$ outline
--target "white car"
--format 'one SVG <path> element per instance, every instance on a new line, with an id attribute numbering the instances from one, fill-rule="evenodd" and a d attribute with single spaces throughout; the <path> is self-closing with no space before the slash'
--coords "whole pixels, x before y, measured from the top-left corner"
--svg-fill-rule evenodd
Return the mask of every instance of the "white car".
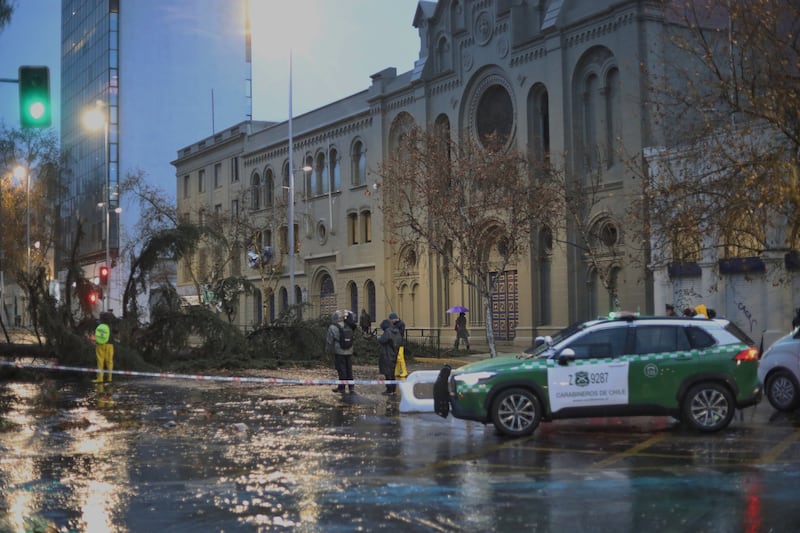
<path id="1" fill-rule="evenodd" d="M 800 328 L 796 328 L 793 332 L 776 341 L 764 353 L 761 359 L 758 371 L 759 378 L 764 386 L 764 391 L 770 404 L 779 411 L 792 411 L 800 406 Z"/>

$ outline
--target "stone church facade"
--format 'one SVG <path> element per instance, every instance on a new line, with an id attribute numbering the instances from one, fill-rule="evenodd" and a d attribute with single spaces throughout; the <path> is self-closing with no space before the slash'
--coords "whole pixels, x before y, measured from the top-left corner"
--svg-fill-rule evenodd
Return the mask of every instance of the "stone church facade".
<path id="1" fill-rule="evenodd" d="M 247 265 L 247 252 L 271 246 L 274 281 L 270 289 L 241 299 L 234 321 L 246 329 L 271 320 L 292 300 L 306 302 L 311 316 L 339 309 L 367 310 L 376 323 L 394 310 L 406 321 L 410 335 L 441 335 L 443 345 L 453 341 L 453 316 L 445 312 L 452 305 L 466 305 L 474 345 L 483 337 L 484 315 L 478 296 L 464 283 L 448 275 L 440 260 L 428 254 L 418 243 L 394 243 L 380 208 L 381 181 L 374 171 L 409 125 L 446 125 L 454 137 L 493 126 L 505 128 L 516 147 L 536 157 L 562 160 L 567 175 L 596 177 L 599 197 L 586 218 L 601 238 L 600 262 L 608 275 L 607 283 L 600 283 L 597 260 L 589 262 L 566 226 L 565 231 L 540 228 L 531 232 L 529 254 L 502 273 L 493 302 L 494 330 L 500 345 L 527 347 L 536 335 L 549 334 L 573 322 L 594 317 L 616 309 L 654 313 L 653 278 L 647 271 L 648 251 L 636 247 L 626 220 L 627 199 L 638 195 L 641 185 L 629 167 L 631 159 L 643 165 L 643 149 L 662 143 L 648 115 L 645 74 L 663 35 L 664 20 L 658 2 L 613 0 L 444 0 L 419 3 L 412 22 L 420 34 L 420 56 L 411 72 L 398 73 L 394 67 L 375 73 L 367 89 L 292 119 L 293 161 L 288 160 L 289 123 L 246 121 L 179 150 L 175 165 L 178 211 L 195 223 L 208 216 L 245 216 L 255 228 L 223 275 L 243 275 L 258 283 L 262 272 Z M 294 182 L 295 287 L 289 287 L 286 205 L 290 182 Z M 178 289 L 189 298 L 197 298 L 198 283 L 184 263 L 178 267 Z M 208 275 L 210 261 L 200 252 L 191 260 L 195 270 Z"/>

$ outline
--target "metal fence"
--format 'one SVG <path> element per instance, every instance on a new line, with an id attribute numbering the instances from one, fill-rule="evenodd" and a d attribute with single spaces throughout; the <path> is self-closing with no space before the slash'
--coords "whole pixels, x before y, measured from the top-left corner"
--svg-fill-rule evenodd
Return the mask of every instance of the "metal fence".
<path id="1" fill-rule="evenodd" d="M 415 345 L 414 352 L 410 355 L 440 357 L 441 353 L 440 340 L 440 330 L 432 328 L 405 328 L 405 341 L 406 345 Z M 409 354 L 409 350 L 407 347 L 406 354 Z"/>

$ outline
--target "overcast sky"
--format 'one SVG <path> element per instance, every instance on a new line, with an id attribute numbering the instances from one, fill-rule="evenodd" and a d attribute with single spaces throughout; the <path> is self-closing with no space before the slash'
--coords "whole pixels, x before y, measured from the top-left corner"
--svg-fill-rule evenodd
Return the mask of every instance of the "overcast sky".
<path id="1" fill-rule="evenodd" d="M 417 0 L 251 0 L 253 43 L 254 98 L 254 119 L 284 120 L 288 112 L 288 79 L 289 49 L 293 50 L 293 104 L 296 115 L 369 87 L 371 74 L 393 65 L 401 73 L 412 69 L 420 49 L 417 31 L 412 25 Z M 132 5 L 123 0 L 123 18 L 129 5 L 128 22 L 136 22 L 142 35 L 123 37 L 125 44 L 146 46 L 153 42 L 164 43 L 165 37 L 153 33 L 167 27 L 173 36 L 169 44 L 174 50 L 181 47 L 176 38 L 194 33 L 199 37 L 224 42 L 228 50 L 243 57 L 243 32 L 239 10 L 243 0 L 135 0 Z M 48 65 L 51 70 L 52 84 L 57 92 L 60 81 L 60 0 L 14 0 L 15 11 L 10 24 L 0 34 L 0 78 L 16 78 L 19 65 Z M 18 127 L 17 84 L 1 83 L 0 88 L 0 118 L 9 126 Z M 240 69 L 239 80 L 206 79 L 206 94 L 226 83 L 244 91 L 244 70 Z M 224 68 L 230 65 L 210 65 L 200 53 L 191 64 L 181 68 L 213 73 L 214 68 Z M 168 63 L 172 54 L 152 57 L 155 62 Z M 210 95 L 206 101 L 195 102 L 198 107 L 210 108 Z M 123 60 L 135 54 L 129 49 L 122 51 Z M 149 87 L 153 95 L 157 94 L 158 86 Z M 124 84 L 136 84 L 136 80 L 125 79 Z M 191 41 L 184 41 L 186 49 L 191 49 Z M 60 114 L 55 108 L 56 126 Z M 225 115 L 224 107 L 216 113 Z M 240 59 L 230 56 L 229 62 Z"/>
<path id="2" fill-rule="evenodd" d="M 245 0 L 122 0 L 121 63 L 121 174 L 142 169 L 150 181 L 175 197 L 175 173 L 170 163 L 180 149 L 246 118 L 244 12 Z M 419 55 L 420 45 L 417 30 L 412 26 L 418 0 L 251 0 L 253 95 L 253 119 L 283 121 L 288 119 L 290 49 L 292 57 L 293 85 L 292 103 L 295 116 L 368 88 L 373 74 L 388 67 L 396 67 L 399 73 L 410 71 Z M 10 23 L 0 33 L 0 78 L 16 78 L 19 65 L 47 65 L 51 71 L 51 93 L 54 104 L 53 127 L 59 128 L 61 0 L 12 0 L 16 7 Z M 13 129 L 19 127 L 18 85 L 0 82 L 0 120 Z M 129 232 L 137 219 L 136 209 L 123 201 L 123 225 Z"/>

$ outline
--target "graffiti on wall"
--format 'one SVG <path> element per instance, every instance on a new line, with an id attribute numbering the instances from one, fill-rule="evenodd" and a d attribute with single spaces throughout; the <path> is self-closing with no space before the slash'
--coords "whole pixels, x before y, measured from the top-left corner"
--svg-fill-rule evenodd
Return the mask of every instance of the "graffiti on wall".
<path id="1" fill-rule="evenodd" d="M 754 331 L 754 327 L 758 325 L 758 321 L 754 317 L 752 312 L 747 306 L 745 302 L 740 301 L 736 302 L 736 306 L 740 314 L 742 314 L 749 325 L 749 330 L 751 333 Z"/>
<path id="2" fill-rule="evenodd" d="M 682 288 L 675 292 L 675 300 L 673 304 L 678 314 L 681 314 L 683 310 L 688 307 L 693 307 L 703 302 L 702 296 L 695 290 L 693 286 Z"/>

